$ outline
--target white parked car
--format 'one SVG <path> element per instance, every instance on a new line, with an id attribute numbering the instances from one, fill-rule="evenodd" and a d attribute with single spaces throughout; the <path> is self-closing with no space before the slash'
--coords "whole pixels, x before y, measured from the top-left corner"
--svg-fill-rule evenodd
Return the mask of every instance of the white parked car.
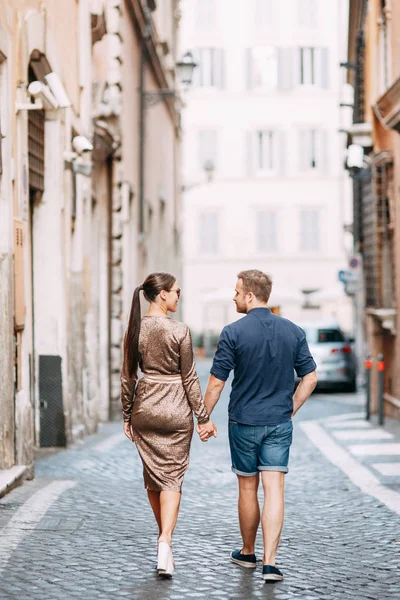
<path id="1" fill-rule="evenodd" d="M 317 371 L 318 381 L 317 388 L 321 389 L 325 388 L 336 389 L 351 392 L 356 392 L 356 363 L 353 343 L 343 332 L 337 324 L 324 324 L 316 323 L 300 325 L 305 331 L 310 350 L 317 365 Z"/>

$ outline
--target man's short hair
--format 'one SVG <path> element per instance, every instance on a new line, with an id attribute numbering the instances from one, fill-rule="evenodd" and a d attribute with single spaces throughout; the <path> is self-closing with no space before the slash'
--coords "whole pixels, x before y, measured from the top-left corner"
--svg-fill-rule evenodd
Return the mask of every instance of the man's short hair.
<path id="1" fill-rule="evenodd" d="M 257 299 L 262 302 L 268 302 L 271 293 L 273 281 L 271 276 L 257 269 L 247 270 L 242 271 L 238 274 L 238 278 L 242 280 L 245 293 L 252 292 Z"/>

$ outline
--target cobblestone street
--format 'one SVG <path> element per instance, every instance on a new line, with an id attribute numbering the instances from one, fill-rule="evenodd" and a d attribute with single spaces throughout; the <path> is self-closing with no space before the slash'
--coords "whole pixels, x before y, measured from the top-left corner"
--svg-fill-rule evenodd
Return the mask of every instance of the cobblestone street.
<path id="1" fill-rule="evenodd" d="M 172 580 L 158 580 L 155 569 L 157 534 L 142 482 L 140 461 L 133 446 L 122 434 L 122 422 L 103 426 L 100 433 L 66 450 L 43 455 L 36 463 L 36 478 L 10 493 L 0 501 L 2 535 L 0 541 L 0 598 L 28 600 L 127 598 L 149 600 L 164 599 L 173 600 L 201 598 L 241 599 L 260 598 L 315 600 L 365 599 L 396 600 L 400 599 L 400 489 L 394 477 L 380 473 L 366 453 L 355 451 L 351 435 L 337 435 L 337 431 L 375 429 L 362 423 L 362 398 L 356 395 L 314 394 L 296 418 L 290 470 L 286 480 L 286 516 L 278 560 L 285 577 L 283 583 L 264 585 L 259 568 L 251 572 L 229 563 L 229 551 L 240 546 L 236 504 L 236 477 L 231 473 L 227 439 L 226 409 L 229 389 L 226 389 L 214 416 L 219 429 L 219 438 L 203 445 L 195 438 L 190 468 L 185 480 L 181 512 L 174 543 L 176 573 Z M 207 382 L 208 363 L 201 363 L 198 368 L 203 385 Z M 324 435 L 329 439 L 336 463 L 328 459 Z M 352 482 L 352 461 L 356 461 L 354 471 L 363 480 Z M 395 429 L 390 437 L 392 447 L 400 440 Z M 262 557 L 261 537 L 259 533 L 257 548 L 258 559 Z"/>

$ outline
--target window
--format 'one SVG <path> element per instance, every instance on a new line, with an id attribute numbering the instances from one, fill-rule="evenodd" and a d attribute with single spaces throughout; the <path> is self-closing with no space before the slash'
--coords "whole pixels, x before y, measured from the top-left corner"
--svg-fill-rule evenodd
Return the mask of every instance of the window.
<path id="1" fill-rule="evenodd" d="M 306 336 L 308 344 L 325 343 L 339 343 L 345 341 L 343 334 L 340 329 L 334 328 L 330 328 L 316 329 L 311 327 L 304 329 Z"/>
<path id="2" fill-rule="evenodd" d="M 276 170 L 276 135 L 274 131 L 268 130 L 270 131 L 260 131 L 256 132 L 257 161 L 257 166 L 260 171 L 272 172 L 272 171 Z"/>
<path id="3" fill-rule="evenodd" d="M 299 159 L 299 171 L 305 173 L 317 172 L 324 175 L 329 175 L 329 168 L 330 142 L 328 132 L 312 128 L 305 130 L 299 130 L 299 141 L 298 147 Z"/>
<path id="4" fill-rule="evenodd" d="M 198 132 L 198 161 L 200 170 L 204 170 L 208 166 L 212 164 L 215 170 L 217 163 L 217 132 L 214 130 L 204 130 Z"/>
<path id="5" fill-rule="evenodd" d="M 316 85 L 325 88 L 329 88 L 329 50 L 326 48 L 302 47 L 299 50 L 299 85 L 312 86 Z"/>
<path id="6" fill-rule="evenodd" d="M 255 26 L 257 30 L 261 30 L 270 29 L 274 26 L 275 20 L 276 0 L 254 0 L 255 4 L 254 11 L 254 20 Z"/>
<path id="7" fill-rule="evenodd" d="M 200 32 L 208 33 L 214 31 L 216 27 L 216 4 L 215 0 L 197 0 L 197 4 L 196 17 L 195 21 L 196 29 Z"/>
<path id="8" fill-rule="evenodd" d="M 267 211 L 260 211 L 257 215 L 257 220 L 256 224 L 257 232 L 257 251 L 261 253 L 275 252 L 277 249 L 277 217 L 275 212 Z"/>
<path id="9" fill-rule="evenodd" d="M 194 84 L 201 87 L 215 87 L 224 88 L 224 50 L 219 48 L 199 48 L 194 53 L 195 60 L 198 65 L 194 72 Z"/>
<path id="10" fill-rule="evenodd" d="M 206 254 L 215 255 L 218 251 L 218 227 L 219 215 L 215 212 L 208 212 L 200 214 L 198 223 L 199 231 L 199 250 L 201 254 Z"/>
<path id="11" fill-rule="evenodd" d="M 305 28 L 316 28 L 318 24 L 318 0 L 298 0 L 297 4 L 298 22 L 299 26 Z"/>
<path id="12" fill-rule="evenodd" d="M 314 128 L 309 130 L 304 130 L 299 132 L 299 149 L 300 171 L 311 171 L 316 170 L 319 166 L 319 159 L 317 149 L 317 132 Z"/>
<path id="13" fill-rule="evenodd" d="M 300 212 L 300 251 L 307 252 L 314 252 L 320 250 L 320 216 L 318 210 L 310 209 L 305 209 Z"/>
<path id="14" fill-rule="evenodd" d="M 248 176 L 260 175 L 260 176 L 280 174 L 284 175 L 286 170 L 287 162 L 287 153 L 286 132 L 282 130 L 259 129 L 261 130 L 248 132 L 246 135 L 245 156 L 246 164 L 246 172 Z"/>
<path id="15" fill-rule="evenodd" d="M 248 88 L 251 89 L 255 88 L 262 89 L 272 89 L 277 87 L 278 81 L 278 70 L 277 49 L 272 46 L 256 46 L 248 50 Z"/>

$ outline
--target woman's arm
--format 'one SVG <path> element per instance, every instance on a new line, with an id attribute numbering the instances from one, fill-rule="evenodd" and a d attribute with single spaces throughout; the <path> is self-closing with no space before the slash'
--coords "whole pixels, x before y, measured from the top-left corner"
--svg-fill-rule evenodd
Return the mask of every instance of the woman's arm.
<path id="1" fill-rule="evenodd" d="M 205 423 L 209 421 L 209 416 L 204 405 L 199 380 L 195 368 L 191 335 L 188 327 L 180 346 L 181 370 L 182 381 L 190 407 L 191 407 L 199 423 Z"/>
<path id="2" fill-rule="evenodd" d="M 125 433 L 129 436 L 126 429 L 125 424 L 130 424 L 131 415 L 133 407 L 134 397 L 135 388 L 137 379 L 137 373 L 131 378 L 129 374 L 129 370 L 125 354 L 124 355 L 124 359 L 121 371 L 121 399 L 123 416 Z"/>

